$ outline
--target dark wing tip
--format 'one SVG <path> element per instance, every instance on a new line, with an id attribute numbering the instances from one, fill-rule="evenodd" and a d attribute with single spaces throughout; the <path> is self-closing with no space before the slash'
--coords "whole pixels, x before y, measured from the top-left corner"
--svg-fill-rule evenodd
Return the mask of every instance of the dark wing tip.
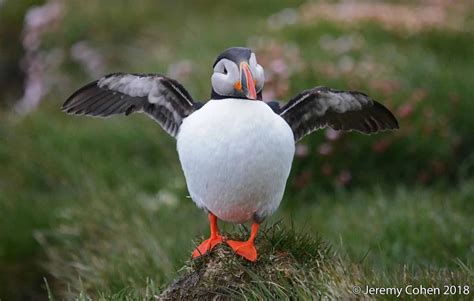
<path id="1" fill-rule="evenodd" d="M 61 107 L 61 110 L 66 113 L 71 114 L 75 114 L 74 110 L 72 110 L 73 107 L 83 100 L 84 94 L 91 91 L 91 88 L 95 88 L 99 89 L 98 82 L 102 79 L 108 78 L 113 76 L 117 76 L 124 75 L 127 73 L 120 72 L 117 72 L 113 73 L 109 73 L 103 76 L 98 80 L 89 83 L 75 91 L 72 95 L 68 97 Z"/>
<path id="2" fill-rule="evenodd" d="M 77 96 L 79 96 L 93 87 L 97 87 L 98 80 L 95 81 L 90 83 L 84 86 L 77 90 L 70 96 L 66 100 L 61 107 L 61 110 L 69 114 L 73 113 L 71 109 L 76 103 L 81 98 Z"/>
<path id="3" fill-rule="evenodd" d="M 391 111 L 383 105 L 377 101 L 373 101 L 374 105 L 374 109 L 379 113 L 381 114 L 382 121 L 384 121 L 384 127 L 380 130 L 394 130 L 399 129 L 399 125 L 398 121 Z"/>

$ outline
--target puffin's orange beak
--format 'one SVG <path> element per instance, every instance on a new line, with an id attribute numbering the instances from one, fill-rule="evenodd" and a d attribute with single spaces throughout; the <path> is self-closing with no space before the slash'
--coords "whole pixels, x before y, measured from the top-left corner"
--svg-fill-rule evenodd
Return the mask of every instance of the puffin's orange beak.
<path id="1" fill-rule="evenodd" d="M 240 84 L 240 89 L 245 95 L 248 99 L 256 100 L 257 99 L 257 95 L 255 86 L 255 82 L 252 75 L 249 65 L 245 62 L 241 62 L 240 65 L 240 79 L 241 77 Z"/>

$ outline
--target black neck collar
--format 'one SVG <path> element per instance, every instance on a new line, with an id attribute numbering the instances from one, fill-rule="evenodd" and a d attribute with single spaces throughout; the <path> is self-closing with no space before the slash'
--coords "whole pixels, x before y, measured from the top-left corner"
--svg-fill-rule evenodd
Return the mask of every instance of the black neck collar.
<path id="1" fill-rule="evenodd" d="M 211 99 L 217 100 L 222 99 L 231 98 L 242 99 L 246 99 L 251 100 L 247 98 L 246 97 L 234 96 L 227 96 L 221 95 L 214 91 L 214 89 L 212 89 L 211 94 Z M 262 100 L 262 91 L 261 91 L 257 93 L 257 100 Z"/>

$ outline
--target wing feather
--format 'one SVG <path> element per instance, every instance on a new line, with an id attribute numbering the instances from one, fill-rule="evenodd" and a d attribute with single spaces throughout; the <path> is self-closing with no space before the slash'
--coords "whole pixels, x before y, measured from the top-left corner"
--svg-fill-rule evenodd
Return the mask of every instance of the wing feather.
<path id="1" fill-rule="evenodd" d="M 135 112 L 143 112 L 160 124 L 166 132 L 175 137 L 184 118 L 188 116 L 193 112 L 201 107 L 200 103 L 194 101 L 192 97 L 180 83 L 175 80 L 168 78 L 158 74 L 137 74 L 116 73 L 110 74 L 79 89 L 70 96 L 62 106 L 63 111 L 70 114 L 104 117 L 119 114 L 129 115 Z"/>
<path id="2" fill-rule="evenodd" d="M 385 130 L 398 129 L 398 122 L 394 116 L 388 109 L 378 102 L 373 100 L 363 93 L 354 91 L 339 91 L 324 87 L 317 87 L 302 92 L 289 101 L 280 111 L 280 116 L 285 119 L 292 128 L 296 141 L 316 130 L 328 126 L 336 130 L 348 131 L 355 130 L 366 134 L 370 134 Z"/>

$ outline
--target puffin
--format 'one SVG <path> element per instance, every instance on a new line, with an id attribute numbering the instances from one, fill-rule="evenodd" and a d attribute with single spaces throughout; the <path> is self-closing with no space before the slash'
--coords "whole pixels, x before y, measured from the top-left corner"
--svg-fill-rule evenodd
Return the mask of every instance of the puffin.
<path id="1" fill-rule="evenodd" d="M 129 115 L 136 112 L 144 113 L 158 123 L 164 131 L 176 139 L 179 158 L 190 196 L 196 205 L 207 212 L 210 225 L 210 236 L 193 251 L 192 257 L 197 258 L 208 253 L 219 244 L 226 243 L 235 253 L 254 263 L 257 259 L 255 241 L 260 224 L 277 210 L 282 199 L 295 152 L 295 144 L 308 134 L 327 127 L 340 131 L 356 131 L 367 134 L 399 128 L 398 121 L 387 108 L 364 93 L 353 91 L 342 91 L 320 86 L 302 91 L 283 105 L 278 101 L 262 101 L 262 95 L 265 79 L 263 67 L 257 62 L 255 53 L 251 49 L 242 47 L 232 47 L 222 52 L 214 62 L 211 80 L 211 98 L 204 103 L 195 100 L 179 82 L 160 74 L 112 73 L 86 85 L 72 94 L 61 107 L 68 114 L 104 117 L 115 115 Z M 227 239 L 218 230 L 218 220 L 239 224 L 251 222 L 250 236 L 245 242 Z"/>

